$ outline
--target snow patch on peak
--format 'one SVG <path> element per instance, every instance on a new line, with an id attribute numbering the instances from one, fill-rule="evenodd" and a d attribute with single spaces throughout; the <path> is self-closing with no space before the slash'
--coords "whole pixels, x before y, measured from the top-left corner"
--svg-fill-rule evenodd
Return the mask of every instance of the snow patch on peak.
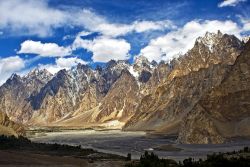
<path id="1" fill-rule="evenodd" d="M 12 80 L 16 78 L 20 78 L 20 76 L 15 73 L 13 73 L 10 77 L 9 79 Z"/>
<path id="2" fill-rule="evenodd" d="M 125 69 L 128 69 L 130 66 L 127 62 L 123 61 L 117 61 L 115 65 L 113 65 L 110 69 L 113 71 L 120 71 L 120 72 Z"/>
<path id="3" fill-rule="evenodd" d="M 41 81 L 46 82 L 50 80 L 53 76 L 48 70 L 44 69 L 35 68 L 32 70 L 27 74 L 22 77 L 25 80 L 32 80 L 34 78 L 40 79 Z"/>
<path id="4" fill-rule="evenodd" d="M 206 33 L 204 37 L 198 37 L 197 40 L 198 43 L 202 43 L 209 48 L 210 52 L 213 52 L 213 46 L 217 44 L 220 38 L 221 39 L 223 35 L 219 30 L 217 33 L 213 33 L 207 32 Z"/>
<path id="5" fill-rule="evenodd" d="M 246 36 L 242 38 L 242 40 L 245 44 L 246 43 L 250 40 L 250 36 Z"/>
<path id="6" fill-rule="evenodd" d="M 136 70 L 132 67 L 134 66 L 130 66 L 129 69 L 128 69 L 131 74 L 136 78 L 140 77 L 139 76 L 139 75 L 138 71 L 134 71 Z"/>
<path id="7" fill-rule="evenodd" d="M 150 64 L 147 58 L 146 57 L 141 55 L 142 56 L 136 56 L 134 59 L 134 64 L 141 65 L 146 64 Z"/>
<path id="8" fill-rule="evenodd" d="M 48 70 L 44 69 L 35 68 L 29 72 L 26 76 L 33 76 L 48 75 L 52 75 Z"/>

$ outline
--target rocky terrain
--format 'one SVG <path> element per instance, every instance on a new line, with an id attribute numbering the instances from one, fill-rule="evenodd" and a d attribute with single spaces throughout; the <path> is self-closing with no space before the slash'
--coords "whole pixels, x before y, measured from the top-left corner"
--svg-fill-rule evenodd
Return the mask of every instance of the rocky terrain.
<path id="1" fill-rule="evenodd" d="M 0 135 L 12 136 L 12 135 L 16 136 L 16 137 L 21 135 L 25 135 L 25 131 L 22 125 L 16 123 L 10 120 L 6 114 L 1 112 L 0 113 Z"/>
<path id="2" fill-rule="evenodd" d="M 218 143 L 222 142 L 227 138 L 238 136 L 246 137 L 250 137 L 250 126 L 249 128 L 250 120 L 250 60 L 250 43 L 248 42 L 240 56 L 236 59 L 235 64 L 229 67 L 228 66 L 229 70 L 225 77 L 219 86 L 215 87 L 209 92 L 202 97 L 195 106 L 190 112 L 183 122 L 182 127 L 180 131 L 179 138 L 180 141 L 186 143 L 210 143 L 208 142 Z"/>
<path id="3" fill-rule="evenodd" d="M 39 92 L 42 87 L 46 85 L 48 81 L 52 78 L 52 74 L 51 74 L 46 70 L 41 70 L 35 69 L 23 77 L 18 76 L 17 74 L 13 74 L 0 88 L 0 105 L 1 107 L 0 112 L 4 112 L 5 113 L 9 116 L 11 120 L 22 123 L 23 122 L 27 122 L 31 117 L 33 113 L 31 110 L 27 110 L 29 102 L 30 102 L 33 97 L 34 96 Z"/>
<path id="4" fill-rule="evenodd" d="M 240 53 L 243 45 L 236 37 L 227 35 L 222 35 L 219 31 L 218 34 L 207 33 L 203 38 L 198 38 L 193 48 L 185 54 L 172 62 L 173 68 L 163 83 L 159 85 L 155 91 L 145 96 L 139 106 L 134 116 L 126 123 L 125 128 L 128 130 L 133 130 L 137 129 L 144 130 L 156 130 L 167 133 L 178 133 L 181 121 L 186 115 L 195 105 L 202 95 L 221 83 L 224 78 L 227 71 L 227 66 L 232 65 L 237 57 Z M 212 42 L 207 42 L 212 39 Z"/>
<path id="5" fill-rule="evenodd" d="M 179 136 L 178 141 L 184 143 L 222 143 L 228 138 L 239 136 L 249 137 L 250 130 L 248 126 L 249 120 L 249 71 L 249 45 L 232 35 L 222 34 L 219 30 L 218 33 L 206 33 L 204 37 L 197 38 L 193 48 L 183 55 L 169 62 L 149 62 L 144 56 L 137 56 L 132 65 L 126 61 L 116 61 L 112 60 L 105 65 L 94 68 L 81 64 L 69 70 L 62 70 L 54 75 L 45 70 L 37 69 L 22 77 L 14 74 L 0 87 L 0 113 L 6 113 L 10 120 L 30 126 L 68 126 L 72 127 L 99 126 L 119 128 L 126 130 L 148 130 L 163 134 L 175 134 Z"/>

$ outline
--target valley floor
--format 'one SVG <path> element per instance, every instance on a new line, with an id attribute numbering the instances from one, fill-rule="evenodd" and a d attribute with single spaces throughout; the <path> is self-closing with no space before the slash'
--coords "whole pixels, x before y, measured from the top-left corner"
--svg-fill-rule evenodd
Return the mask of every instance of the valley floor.
<path id="1" fill-rule="evenodd" d="M 34 153 L 26 151 L 3 150 L 0 150 L 0 167 L 5 167 L 7 166 L 11 167 L 18 166 L 32 166 L 46 167 L 51 166 L 56 167 L 54 166 L 73 167 L 100 167 L 100 166 L 104 167 L 108 167 L 112 166 L 113 167 L 117 167 L 124 166 L 125 162 L 126 161 L 118 160 L 99 160 L 92 162 L 89 161 L 89 160 L 78 158 L 71 156 L 61 156 L 53 155 L 53 156 L 40 153 Z"/>
<path id="2" fill-rule="evenodd" d="M 0 166 L 12 166 L 10 167 L 18 166 L 37 166 L 41 167 L 46 166 L 63 166 L 67 167 L 70 166 L 75 167 L 73 166 L 82 167 L 80 166 L 87 167 L 95 167 L 124 166 L 125 163 L 127 163 L 126 158 L 118 155 L 103 153 L 96 151 L 92 149 L 84 149 L 79 146 L 74 146 L 59 144 L 55 144 L 35 143 L 26 138 L 21 136 L 17 138 L 14 136 L 5 136 L 1 135 L 0 138 Z"/>
<path id="3" fill-rule="evenodd" d="M 250 147 L 250 139 L 235 139 L 226 143 L 222 144 L 207 144 L 203 145 L 195 144 L 182 144 L 176 143 L 176 136 L 150 135 L 144 132 L 134 132 L 115 130 L 95 130 L 91 129 L 85 130 L 72 130 L 53 129 L 40 130 L 42 129 L 30 132 L 29 137 L 31 141 L 41 143 L 54 143 L 71 145 L 75 146 L 80 145 L 84 148 L 90 148 L 104 153 L 125 156 L 129 153 L 131 153 L 133 159 L 139 159 L 142 154 L 146 151 L 152 151 L 162 158 L 168 158 L 173 159 L 177 161 L 181 161 L 189 157 L 191 157 L 198 160 L 200 158 L 206 158 L 206 154 L 212 154 L 215 152 L 227 152 L 241 149 L 244 147 Z"/>

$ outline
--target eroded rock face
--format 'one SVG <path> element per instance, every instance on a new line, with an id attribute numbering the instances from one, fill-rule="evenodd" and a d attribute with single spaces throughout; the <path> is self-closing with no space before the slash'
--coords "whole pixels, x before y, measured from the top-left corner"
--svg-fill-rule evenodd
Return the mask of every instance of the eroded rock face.
<path id="1" fill-rule="evenodd" d="M 12 121 L 8 118 L 7 114 L 6 114 L 2 112 L 0 112 L 0 134 L 3 135 L 11 136 L 12 135 L 17 136 L 21 135 L 25 135 L 25 131 L 23 127 L 21 127 L 23 126 Z"/>
<path id="2" fill-rule="evenodd" d="M 226 140 L 225 139 L 220 133 L 211 118 L 211 115 L 206 112 L 200 105 L 196 105 L 193 109 L 193 111 L 188 113 L 181 125 L 180 131 L 178 137 L 178 142 L 182 143 L 191 144 L 205 144 L 214 143 L 212 144 L 222 143 Z"/>
<path id="3" fill-rule="evenodd" d="M 10 118 L 12 120 L 16 122 L 25 122 L 29 120 L 32 116 L 33 112 L 31 110 L 27 110 L 30 101 L 32 96 L 38 92 L 39 92 L 42 87 L 52 78 L 52 74 L 45 70 L 40 70 L 36 69 L 32 71 L 27 75 L 23 77 L 18 76 L 17 74 L 13 74 L 0 88 L 0 112 L 6 113 Z"/>
<path id="4" fill-rule="evenodd" d="M 133 115 L 138 103 L 137 101 L 140 97 L 138 84 L 136 80 L 128 70 L 123 70 L 120 78 L 115 82 L 110 90 L 107 95 L 103 99 L 99 108 L 100 113 L 97 116 L 96 121 L 100 121 L 103 122 L 114 119 L 123 122 L 125 122 Z"/>
<path id="5" fill-rule="evenodd" d="M 237 57 L 240 53 L 242 49 L 243 43 L 238 39 L 234 36 L 225 34 L 222 34 L 219 30 L 217 34 L 207 32 L 204 37 L 199 37 L 196 41 L 194 47 L 184 55 L 179 57 L 173 64 L 174 64 L 174 68 L 168 79 L 173 79 L 173 78 L 187 75 L 191 72 L 196 71 L 198 71 L 203 68 L 207 68 L 212 65 L 221 63 L 224 64 L 232 65 Z"/>
<path id="6" fill-rule="evenodd" d="M 73 117 L 81 115 L 90 110 L 95 108 L 95 112 L 98 108 L 99 113 L 92 113 L 91 118 L 87 117 L 81 120 L 83 122 L 102 123 L 108 121 L 116 120 L 124 122 L 130 118 L 134 112 L 136 105 L 140 99 L 139 82 L 145 85 L 151 76 L 150 70 L 152 70 L 150 63 L 144 59 L 141 62 L 140 58 L 135 66 L 131 66 L 127 61 L 116 61 L 112 60 L 104 67 L 98 67 L 94 70 L 84 65 L 80 65 L 75 69 L 67 71 L 63 70 L 59 71 L 41 90 L 41 91 L 32 98 L 31 108 L 34 112 L 32 118 L 29 122 L 29 124 L 45 125 L 49 125 L 52 123 L 65 121 L 67 119 L 74 119 Z M 140 81 L 140 77 L 144 77 L 144 81 Z M 134 71 L 133 76 L 129 71 Z M 144 70 L 148 70 L 145 75 Z M 138 72 L 138 75 L 134 74 Z"/>
<path id="7" fill-rule="evenodd" d="M 154 69 L 150 78 L 146 84 L 142 87 L 140 92 L 145 95 L 147 95 L 153 92 L 154 92 L 157 87 L 165 82 L 172 69 L 171 70 L 171 66 L 167 63 L 163 62 L 160 62 Z"/>
<path id="8" fill-rule="evenodd" d="M 203 96 L 198 102 L 196 107 L 191 110 L 189 114 L 190 116 L 183 121 L 183 125 L 179 134 L 179 141 L 186 143 L 196 143 L 200 141 L 203 143 L 208 143 L 201 140 L 206 137 L 202 135 L 202 131 L 206 132 L 205 129 L 209 130 L 215 134 L 211 135 L 208 135 L 209 137 L 216 136 L 216 138 L 210 139 L 210 143 L 219 143 L 223 142 L 222 138 L 239 137 L 250 137 L 250 130 L 249 126 L 250 122 L 250 43 L 248 42 L 240 56 L 236 60 L 234 65 L 230 67 L 230 69 L 222 83 Z M 201 121 L 197 121 L 197 124 L 191 125 L 192 121 L 189 120 L 196 120 L 201 118 L 197 113 L 201 113 L 202 115 L 206 115 L 206 121 L 204 121 L 204 125 L 198 123 Z M 201 135 L 196 138 L 190 137 L 198 133 Z M 206 125 L 206 122 L 210 124 L 210 126 Z"/>
<path id="9" fill-rule="evenodd" d="M 232 65 L 237 57 L 241 53 L 243 43 L 233 36 L 223 35 L 219 32 L 216 34 L 211 34 L 207 33 L 205 37 L 197 39 L 195 46 L 185 55 L 179 58 L 172 63 L 172 69 L 166 80 L 158 86 L 156 90 L 150 94 L 145 96 L 138 107 L 135 115 L 126 123 L 125 128 L 127 130 L 156 130 L 163 133 L 178 133 L 180 129 L 182 121 L 186 116 L 196 105 L 199 100 L 208 92 L 215 87 L 221 84 L 227 73 L 229 65 Z"/>
<path id="10" fill-rule="evenodd" d="M 227 71 L 227 68 L 220 68 L 224 65 L 217 65 L 212 68 L 207 69 L 203 69 L 197 72 L 193 72 L 188 75 L 180 77 L 177 77 L 172 80 L 168 80 L 163 84 L 157 87 L 155 92 L 144 97 L 141 102 L 136 111 L 136 114 L 129 120 L 125 126 L 126 130 L 156 130 L 161 131 L 165 133 L 178 133 L 180 122 L 185 116 L 196 104 L 199 99 L 207 92 L 215 86 L 219 85 L 222 81 Z"/>
<path id="11" fill-rule="evenodd" d="M 85 65 L 78 65 L 75 69 L 70 71 L 62 70 L 57 73 L 41 90 L 39 93 L 32 98 L 31 106 L 30 106 L 34 113 L 29 123 L 34 124 L 49 124 L 54 121 L 56 121 L 73 112 L 81 106 L 81 103 L 86 103 L 86 101 L 93 104 L 88 105 L 90 106 L 85 106 L 85 110 L 95 106 L 97 102 L 93 103 L 93 99 L 89 98 L 88 93 L 92 90 L 91 86 L 96 80 L 95 76 L 95 72 L 89 67 Z"/>

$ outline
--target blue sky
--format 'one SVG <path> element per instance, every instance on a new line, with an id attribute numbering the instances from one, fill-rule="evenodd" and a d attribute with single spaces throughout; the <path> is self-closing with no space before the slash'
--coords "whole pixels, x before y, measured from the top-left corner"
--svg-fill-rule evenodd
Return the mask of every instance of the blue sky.
<path id="1" fill-rule="evenodd" d="M 218 0 L 141 0 L 46 0 L 0 0 L 0 85 L 14 72 L 23 75 L 33 68 L 45 68 L 54 73 L 63 68 L 69 69 L 79 63 L 87 64 L 94 66 L 97 64 L 104 63 L 112 59 L 118 60 L 123 59 L 128 59 L 132 63 L 135 56 L 145 56 L 151 61 L 168 61 L 177 56 L 184 53 L 193 46 L 196 38 L 205 34 L 206 31 L 215 32 L 220 29 L 223 33 L 233 34 L 240 38 L 249 35 L 250 27 L 250 2 L 246 0 L 228 0 L 226 1 Z"/>

